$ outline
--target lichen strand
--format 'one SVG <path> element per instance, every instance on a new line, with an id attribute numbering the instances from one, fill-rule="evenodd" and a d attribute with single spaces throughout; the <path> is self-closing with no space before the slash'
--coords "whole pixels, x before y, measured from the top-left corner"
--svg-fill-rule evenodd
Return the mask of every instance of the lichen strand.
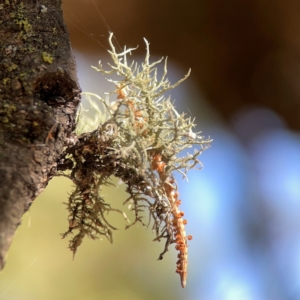
<path id="1" fill-rule="evenodd" d="M 179 200 L 179 195 L 175 179 L 172 177 L 167 177 L 163 185 L 163 189 L 172 208 L 171 211 L 173 218 L 172 222 L 174 234 L 174 238 L 176 243 L 175 249 L 179 251 L 176 271 L 180 276 L 181 280 L 181 284 L 183 288 L 186 286 L 187 271 L 188 259 L 188 253 L 187 238 L 185 230 L 185 226 L 187 224 L 187 220 L 183 220 L 184 213 L 179 209 L 179 205 L 181 204 L 181 200 Z M 161 154 L 154 155 L 154 157 L 151 165 L 152 169 L 157 171 L 161 180 L 165 179 L 165 170 L 166 164 L 162 160 Z M 164 253 L 168 250 L 165 247 L 165 251 L 160 255 L 160 259 L 162 259 Z M 167 240 L 167 245 L 169 244 Z M 191 236 L 188 237 L 191 239 Z"/>
<path id="2" fill-rule="evenodd" d="M 164 251 L 160 254 L 159 259 L 161 259 L 171 243 L 175 243 L 179 252 L 176 272 L 180 274 L 182 287 L 186 286 L 187 266 L 187 238 L 184 226 L 187 222 L 179 208 L 180 201 L 176 183 L 173 173 L 178 170 L 185 177 L 188 170 L 197 166 L 201 168 L 201 164 L 198 158 L 202 151 L 209 147 L 211 140 L 193 132 L 195 124 L 191 118 L 177 112 L 170 99 L 163 96 L 165 92 L 175 87 L 187 78 L 189 74 L 175 84 L 171 85 L 167 78 L 167 63 L 165 59 L 162 78 L 158 79 L 156 66 L 164 59 L 151 63 L 149 61 L 149 44 L 145 40 L 147 52 L 144 62 L 140 65 L 134 62 L 128 63 L 126 55 L 135 49 L 126 49 L 121 53 L 117 53 L 112 41 L 112 33 L 109 40 L 111 48 L 109 52 L 113 60 L 110 71 L 105 71 L 100 63 L 99 68 L 93 68 L 104 74 L 110 74 L 115 73 L 121 77 L 119 81 L 107 79 L 116 85 L 117 101 L 111 102 L 98 96 L 99 105 L 103 109 L 96 118 L 97 128 L 91 132 L 77 133 L 89 120 L 80 113 L 78 121 L 77 132 L 73 134 L 69 145 L 60 160 L 58 168 L 58 174 L 70 178 L 76 186 L 74 192 L 70 195 L 68 204 L 69 216 L 69 229 L 63 236 L 76 232 L 70 241 L 69 248 L 75 254 L 84 237 L 88 236 L 94 239 L 102 235 L 106 236 L 112 243 L 112 230 L 116 229 L 105 219 L 108 212 L 115 211 L 123 214 L 124 218 L 129 222 L 125 214 L 106 203 L 101 193 L 102 186 L 111 184 L 110 177 L 115 176 L 121 179 L 125 183 L 129 197 L 124 203 L 130 204 L 135 216 L 134 220 L 125 228 L 132 226 L 138 222 L 146 226 L 152 225 L 156 235 L 156 240 L 166 239 Z M 183 150 L 194 147 L 193 154 L 179 155 Z M 142 214 L 145 210 L 149 213 L 149 219 L 145 223 Z"/>

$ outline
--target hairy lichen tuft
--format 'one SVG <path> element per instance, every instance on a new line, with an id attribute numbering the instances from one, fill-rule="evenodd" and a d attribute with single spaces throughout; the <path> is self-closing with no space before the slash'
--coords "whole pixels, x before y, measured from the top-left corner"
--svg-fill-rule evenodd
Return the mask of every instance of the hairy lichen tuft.
<path id="1" fill-rule="evenodd" d="M 68 204 L 69 216 L 69 227 L 63 237 L 75 232 L 70 241 L 69 248 L 75 254 L 84 237 L 88 236 L 94 239 L 102 235 L 112 242 L 112 234 L 115 227 L 107 221 L 106 215 L 110 212 L 120 212 L 128 222 L 126 214 L 114 208 L 106 202 L 101 192 L 101 187 L 112 184 L 110 180 L 112 176 L 120 178 L 126 185 L 126 190 L 129 195 L 124 204 L 129 203 L 135 217 L 126 227 L 127 229 L 137 223 L 147 226 L 151 225 L 155 232 L 157 241 L 165 239 L 165 248 L 158 258 L 161 259 L 171 243 L 175 243 L 179 252 L 176 272 L 180 275 L 182 287 L 186 285 L 187 265 L 187 241 L 192 237 L 186 235 L 184 226 L 187 222 L 183 217 L 184 213 L 179 209 L 180 203 L 176 180 L 173 175 L 175 171 L 180 172 L 185 178 L 189 169 L 202 166 L 197 157 L 210 146 L 211 140 L 203 137 L 200 133 L 193 132 L 195 125 L 194 120 L 184 114 L 178 113 L 169 98 L 165 98 L 164 93 L 177 86 L 188 77 L 190 72 L 175 84 L 171 84 L 167 77 L 167 60 L 161 59 L 150 64 L 149 44 L 146 40 L 146 56 L 141 66 L 135 62 L 128 62 L 127 55 L 136 49 L 125 49 L 121 53 L 117 52 L 112 42 L 112 33 L 109 39 L 111 48 L 109 52 L 112 59 L 109 70 L 104 70 L 101 64 L 95 70 L 107 75 L 115 73 L 119 76 L 120 80 L 107 79 L 116 86 L 117 101 L 112 102 L 99 96 L 94 95 L 100 103 L 92 105 L 99 114 L 93 125 L 95 130 L 84 133 L 86 120 L 80 113 L 78 117 L 77 131 L 73 135 L 58 165 L 59 174 L 70 178 L 75 185 L 75 189 L 69 198 Z M 158 78 L 157 65 L 164 61 L 163 74 Z M 194 148 L 192 154 L 178 156 L 186 148 Z M 141 213 L 148 212 L 149 220 L 145 222 Z"/>

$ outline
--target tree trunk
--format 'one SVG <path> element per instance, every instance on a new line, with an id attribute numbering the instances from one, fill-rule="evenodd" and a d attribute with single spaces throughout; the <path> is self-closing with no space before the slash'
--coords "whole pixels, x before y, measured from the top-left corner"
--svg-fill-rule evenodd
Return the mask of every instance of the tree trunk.
<path id="1" fill-rule="evenodd" d="M 75 125 L 75 115 L 77 106 L 79 102 L 79 87 L 77 82 L 75 65 L 70 45 L 68 32 L 63 22 L 63 17 L 61 9 L 61 0 L 44 0 L 42 5 L 36 0 L 5 0 L 0 5 L 0 121 L 0 271 L 4 266 L 5 256 L 21 218 L 35 198 L 43 191 L 55 170 L 57 160 L 63 149 L 64 145 Z"/>

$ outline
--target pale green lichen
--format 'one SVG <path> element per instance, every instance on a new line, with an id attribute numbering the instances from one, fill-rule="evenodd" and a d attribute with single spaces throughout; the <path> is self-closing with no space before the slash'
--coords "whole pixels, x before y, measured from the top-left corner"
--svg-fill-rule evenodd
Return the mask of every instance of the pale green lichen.
<path id="1" fill-rule="evenodd" d="M 18 66 L 16 64 L 12 63 L 7 66 L 7 71 L 10 72 L 18 68 Z"/>
<path id="2" fill-rule="evenodd" d="M 1 122 L 4 123 L 8 123 L 9 121 L 9 119 L 5 116 L 3 117 L 1 117 Z"/>
<path id="3" fill-rule="evenodd" d="M 47 63 L 52 64 L 52 63 L 54 59 L 48 52 L 42 52 L 42 57 L 43 61 Z"/>
<path id="4" fill-rule="evenodd" d="M 28 33 L 32 31 L 32 26 L 28 21 L 28 19 L 22 19 L 24 20 L 20 20 L 16 22 L 21 28 L 23 28 L 26 33 Z"/>
<path id="5" fill-rule="evenodd" d="M 115 94 L 117 99 L 111 101 L 109 93 L 103 98 L 94 94 L 86 94 L 95 113 L 93 118 L 86 116 L 83 109 L 78 115 L 76 132 L 70 140 L 70 144 L 61 158 L 58 167 L 59 175 L 65 176 L 71 179 L 75 185 L 75 189 L 69 198 L 68 206 L 69 214 L 69 229 L 63 236 L 76 232 L 70 241 L 69 247 L 75 254 L 84 237 L 88 236 L 94 239 L 102 235 L 112 241 L 112 230 L 116 228 L 109 223 L 106 217 L 107 213 L 116 211 L 122 214 L 128 222 L 125 214 L 105 202 L 105 198 L 100 191 L 103 186 L 112 184 L 111 177 L 118 177 L 126 184 L 128 196 L 124 203 L 128 203 L 134 213 L 134 220 L 126 228 L 138 223 L 148 226 L 153 219 L 153 229 L 156 234 L 155 240 L 166 239 L 165 248 L 159 258 L 167 251 L 169 244 L 176 243 L 182 260 L 186 260 L 185 269 L 187 264 L 187 247 L 184 227 L 185 221 L 180 219 L 183 214 L 178 208 L 179 203 L 177 185 L 173 173 L 178 170 L 185 178 L 187 171 L 195 167 L 203 167 L 197 157 L 210 146 L 211 139 L 206 139 L 198 132 L 193 131 L 195 124 L 193 119 L 177 112 L 170 98 L 165 98 L 164 93 L 176 87 L 189 76 L 190 71 L 185 77 L 174 84 L 170 83 L 167 77 L 167 59 L 164 60 L 162 77 L 158 77 L 157 67 L 164 58 L 150 64 L 149 44 L 146 40 L 146 56 L 144 62 L 140 65 L 133 61 L 129 62 L 126 57 L 136 48 L 126 49 L 119 54 L 112 43 L 112 34 L 110 34 L 110 53 L 113 63 L 109 65 L 111 70 L 105 70 L 100 63 L 98 68 L 93 68 L 105 75 L 117 74 L 121 80 L 106 79 L 116 86 Z M 194 151 L 190 154 L 182 155 L 182 151 L 192 147 Z M 143 215 L 145 210 L 149 215 L 149 223 L 144 222 Z M 181 276 L 184 271 L 177 263 L 177 271 Z M 185 279 L 182 279 L 182 285 L 185 286 Z"/>
<path id="6" fill-rule="evenodd" d="M 5 85 L 12 79 L 9 78 L 3 78 L 3 84 Z"/>
<path id="7" fill-rule="evenodd" d="M 21 29 L 18 35 L 18 38 L 21 38 L 25 40 L 30 36 L 32 35 L 32 26 L 29 21 L 26 17 L 25 11 L 25 7 L 23 2 L 20 2 L 17 6 L 17 10 L 14 12 L 10 13 L 10 18 L 15 19 L 15 22 L 20 28 Z"/>

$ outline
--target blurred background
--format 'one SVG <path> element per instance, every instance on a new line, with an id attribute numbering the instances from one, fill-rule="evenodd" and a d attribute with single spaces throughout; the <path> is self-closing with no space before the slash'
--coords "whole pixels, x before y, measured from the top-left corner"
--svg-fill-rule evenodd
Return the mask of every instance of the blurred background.
<path id="1" fill-rule="evenodd" d="M 204 165 L 203 170 L 190 172 L 188 184 L 178 176 L 180 193 L 183 203 L 181 207 L 188 219 L 187 232 L 193 236 L 189 249 L 189 266 L 187 287 L 183 290 L 180 285 L 179 276 L 175 274 L 176 252 L 173 248 L 161 261 L 156 261 L 163 248 L 163 243 L 153 242 L 154 234 L 141 226 L 135 226 L 125 232 L 123 220 L 117 216 L 111 219 L 120 230 L 115 232 L 113 246 L 107 240 L 97 241 L 84 240 L 73 261 L 71 252 L 66 249 L 69 241 L 61 239 L 59 234 L 67 230 L 67 212 L 63 204 L 73 188 L 67 179 L 55 178 L 24 217 L 10 249 L 6 267 L 0 274 L 0 299 L 95 299 L 138 300 L 142 299 L 231 300 L 300 300 L 300 83 L 300 2 L 296 0 L 247 0 L 201 0 L 195 1 L 163 0 L 159 1 L 139 0 L 118 1 L 114 0 L 64 0 L 63 8 L 78 66 L 78 76 L 83 91 L 100 93 L 114 90 L 114 86 L 107 84 L 102 76 L 91 69 L 91 65 L 97 66 L 99 60 L 107 61 L 108 31 L 114 31 L 116 47 L 140 45 L 131 58 L 141 60 L 145 53 L 144 36 L 149 42 L 153 61 L 160 56 L 169 56 L 169 77 L 172 83 L 184 76 L 191 67 L 192 76 L 171 94 L 179 110 L 192 114 L 203 134 L 214 139 L 212 147 L 204 152 L 200 158 Z M 108 200 L 119 207 L 126 198 L 124 187 L 117 182 L 118 188 L 105 189 Z"/>

